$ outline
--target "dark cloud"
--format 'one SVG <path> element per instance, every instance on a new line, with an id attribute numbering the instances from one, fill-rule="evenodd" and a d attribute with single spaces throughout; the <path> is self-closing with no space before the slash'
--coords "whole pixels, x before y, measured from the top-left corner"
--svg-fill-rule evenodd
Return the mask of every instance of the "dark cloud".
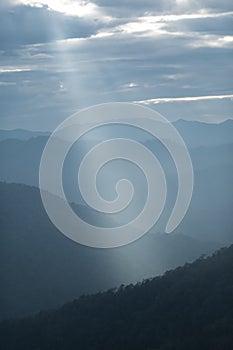
<path id="1" fill-rule="evenodd" d="M 181 31 L 185 33 L 190 32 L 197 32 L 209 34 L 222 35 L 232 35 L 232 31 L 233 15 L 227 15 L 220 17 L 208 18 L 186 19 L 181 20 L 166 24 L 166 28 L 171 31 Z"/>
<path id="2" fill-rule="evenodd" d="M 201 8 L 205 8 L 210 9 L 213 11 L 217 12 L 221 11 L 225 12 L 229 11 L 233 11 L 233 2 L 230 0 L 220 0 L 222 1 L 216 0 L 197 0 L 198 7 Z M 191 1 L 194 2 L 195 2 L 195 0 Z"/>
<path id="3" fill-rule="evenodd" d="M 45 7 L 39 8 L 27 6 L 19 5 L 14 7 L 5 7 L 0 13 L 0 48 L 10 48 L 18 45 L 42 43 L 59 39 L 78 37 L 85 37 L 89 36 L 97 31 L 101 24 L 96 22 L 98 21 L 87 20 L 75 17 L 70 17 L 54 11 L 49 10 Z"/>
<path id="4" fill-rule="evenodd" d="M 196 12 L 200 10 L 208 9 L 212 12 L 227 11 L 233 11 L 233 2 L 230 0 L 225 0 L 221 1 L 217 0 L 189 0 L 183 1 L 169 0 L 165 1 L 159 0 L 117 0 L 119 1 L 111 0 L 93 0 L 93 2 L 105 10 L 108 14 L 115 15 L 122 17 L 132 17 L 140 15 L 141 16 L 148 12 L 156 14 L 167 13 L 185 13 L 183 12 L 189 13 Z"/>
<path id="5" fill-rule="evenodd" d="M 159 13 L 167 11 L 170 11 L 175 1 L 171 0 L 164 1 L 158 0 L 143 0 L 145 1 L 137 0 L 121 0 L 117 1 L 111 0 L 94 0 L 93 2 L 102 8 L 108 14 L 113 16 L 122 17 L 130 17 L 141 16 L 148 12 L 152 12 Z"/>

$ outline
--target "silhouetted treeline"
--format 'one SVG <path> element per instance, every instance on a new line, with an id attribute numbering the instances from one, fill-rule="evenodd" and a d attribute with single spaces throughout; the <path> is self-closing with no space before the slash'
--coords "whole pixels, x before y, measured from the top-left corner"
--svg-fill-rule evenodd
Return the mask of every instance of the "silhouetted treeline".
<path id="1" fill-rule="evenodd" d="M 84 296 L 64 306 L 59 310 L 42 312 L 34 317 L 21 320 L 0 323 L 0 348 L 6 350 L 94 350 L 118 350 L 122 349 L 133 350 L 179 350 L 228 350 L 233 349 L 233 245 L 229 248 L 224 248 L 209 258 L 202 258 L 193 263 L 169 272 L 163 276 L 154 278 L 135 285 L 124 286 L 91 296 Z"/>

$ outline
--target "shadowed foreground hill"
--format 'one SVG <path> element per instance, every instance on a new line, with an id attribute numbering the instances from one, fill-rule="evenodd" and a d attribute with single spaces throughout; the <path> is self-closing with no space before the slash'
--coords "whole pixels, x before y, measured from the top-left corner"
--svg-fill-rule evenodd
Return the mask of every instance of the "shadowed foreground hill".
<path id="1" fill-rule="evenodd" d="M 0 183 L 0 279 L 1 283 L 0 294 L 0 320 L 27 316 L 42 310 L 59 307 L 65 303 L 84 294 L 91 294 L 124 284 L 135 283 L 149 277 L 160 275 L 166 271 L 194 260 L 204 254 L 210 254 L 221 246 L 217 243 L 200 241 L 189 237 L 183 234 L 162 235 L 149 234 L 129 245 L 114 249 L 96 249 L 82 246 L 68 239 L 56 229 L 50 221 L 43 207 L 38 189 L 22 185 Z M 78 213 L 89 219 L 94 218 L 95 214 L 86 208 L 80 206 Z"/>
<path id="2" fill-rule="evenodd" d="M 189 350 L 206 349 L 217 350 L 228 350 L 233 348 L 233 246 L 223 249 L 209 258 L 200 259 L 193 263 L 169 272 L 163 276 L 148 280 L 134 286 L 132 285 L 90 296 L 85 296 L 54 311 L 43 312 L 32 318 L 16 321 L 0 323 L 0 347 L 5 350 L 48 350 L 52 349 L 61 350 L 71 349 L 93 350 L 126 349 Z"/>

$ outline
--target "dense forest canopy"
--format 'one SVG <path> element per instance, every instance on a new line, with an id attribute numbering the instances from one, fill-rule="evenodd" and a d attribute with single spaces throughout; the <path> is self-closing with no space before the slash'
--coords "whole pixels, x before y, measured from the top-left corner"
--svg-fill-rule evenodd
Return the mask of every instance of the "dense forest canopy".
<path id="1" fill-rule="evenodd" d="M 61 350 L 69 349 L 96 350 L 118 349 L 163 350 L 194 350 L 199 349 L 228 350 L 233 347 L 233 245 L 228 248 L 222 249 L 209 258 L 203 257 L 192 263 L 167 272 L 161 277 L 146 280 L 135 285 L 122 286 L 99 294 L 81 297 L 57 310 L 42 312 L 33 317 L 21 320 L 2 322 L 0 326 L 0 347 L 5 350 L 48 350 L 52 349 Z"/>

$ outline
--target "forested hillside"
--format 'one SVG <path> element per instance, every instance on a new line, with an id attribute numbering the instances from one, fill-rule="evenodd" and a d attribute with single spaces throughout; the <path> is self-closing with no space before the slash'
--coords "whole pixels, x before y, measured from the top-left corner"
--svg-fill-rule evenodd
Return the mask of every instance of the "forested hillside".
<path id="1" fill-rule="evenodd" d="M 123 349 L 158 350 L 228 350 L 233 348 L 233 246 L 223 249 L 209 258 L 202 258 L 193 263 L 169 272 L 166 272 L 164 276 L 144 281 L 135 285 L 123 286 L 116 290 L 111 290 L 91 296 L 84 296 L 64 306 L 60 310 L 43 312 L 32 318 L 16 321 L 0 323 L 0 347 L 5 350 L 67 350 L 79 349 L 86 350 L 115 350 Z"/>

